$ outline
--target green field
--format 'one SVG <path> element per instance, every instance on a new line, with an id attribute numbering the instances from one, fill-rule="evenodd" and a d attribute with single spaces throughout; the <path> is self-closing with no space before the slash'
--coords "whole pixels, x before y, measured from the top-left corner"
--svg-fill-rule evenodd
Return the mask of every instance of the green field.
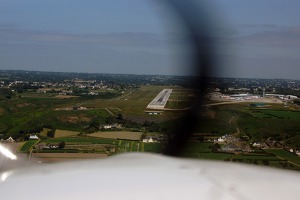
<path id="1" fill-rule="evenodd" d="M 108 108 L 112 107 L 120 109 L 124 113 L 126 113 L 130 115 L 135 114 L 143 114 L 144 116 L 144 110 L 147 106 L 160 91 L 166 87 L 164 86 L 143 86 L 139 88 L 126 94 L 124 94 L 120 97 L 109 100 L 96 99 L 96 100 L 84 102 L 82 105 L 84 106 L 98 108 Z"/>
<path id="2" fill-rule="evenodd" d="M 191 107 L 192 103 L 193 103 L 192 101 L 184 100 L 169 100 L 166 105 L 165 108 L 174 109 L 186 109 L 190 107 Z"/>
<path id="3" fill-rule="evenodd" d="M 276 167 L 281 168 L 286 168 L 296 170 L 300 170 L 300 167 L 296 165 L 298 165 L 300 161 L 299 157 L 286 151 L 278 149 L 274 149 L 270 150 L 254 152 L 246 153 L 232 153 L 216 152 L 212 152 L 212 147 L 213 143 L 203 142 L 205 143 L 195 142 L 189 142 L 183 150 L 180 155 L 182 157 L 186 157 L 198 159 L 220 160 L 221 161 L 230 161 L 244 163 Z M 292 163 L 285 164 L 289 161 L 294 162 Z"/>
<path id="4" fill-rule="evenodd" d="M 88 137 L 66 137 L 64 138 L 55 138 L 42 141 L 40 142 L 45 144 L 49 143 L 52 144 L 56 144 L 63 141 L 66 143 L 66 149 L 41 150 L 38 152 L 49 153 L 57 153 L 61 152 L 68 153 L 101 153 L 105 152 L 105 149 L 115 147 L 115 153 L 134 152 L 143 152 L 162 153 L 162 144 L 158 143 L 142 143 L 139 141 L 126 140 L 108 139 Z M 29 149 L 24 147 L 23 152 L 27 152 L 25 151 Z M 27 147 L 29 145 L 29 144 L 25 146 Z"/>
<path id="5" fill-rule="evenodd" d="M 148 152 L 157 153 L 161 153 L 162 151 L 162 145 L 159 143 L 144 143 L 144 147 L 143 152 Z"/>
<path id="6" fill-rule="evenodd" d="M 275 155 L 279 157 L 287 160 L 300 166 L 300 160 L 299 156 L 296 155 L 287 151 L 280 149 L 270 149 L 266 150 L 266 151 Z"/>
<path id="7" fill-rule="evenodd" d="M 300 137 L 300 126 L 299 122 L 300 116 L 300 111 L 292 111 L 277 104 L 272 104 L 268 105 L 267 109 L 259 109 L 251 107 L 250 103 L 242 102 L 242 103 L 223 105 L 209 107 L 207 112 L 214 113 L 214 116 L 208 115 L 203 117 L 199 124 L 202 123 L 197 132 L 205 132 L 226 134 L 236 132 L 236 127 L 238 127 L 241 133 L 248 136 L 252 141 L 271 138 L 278 141 L 284 140 L 290 144 L 294 148 L 300 148 L 300 140 L 296 138 Z M 229 119 L 233 117 L 233 121 Z"/>
<path id="8" fill-rule="evenodd" d="M 151 86 L 142 86 L 133 90 L 127 90 L 122 95 L 109 98 L 82 98 L 84 97 L 63 99 L 57 98 L 53 98 L 53 94 L 36 93 L 30 92 L 25 92 L 19 97 L 5 101 L 0 108 L 0 133 L 3 132 L 9 136 L 18 137 L 20 132 L 31 133 L 36 133 L 37 128 L 41 129 L 47 127 L 52 127 L 57 129 L 81 132 L 85 131 L 85 127 L 89 126 L 92 122 L 96 121 L 103 124 L 107 117 L 122 114 L 125 118 L 142 123 L 146 120 L 159 122 L 177 118 L 181 114 L 178 112 L 166 111 L 161 115 L 151 115 L 145 114 L 146 107 L 160 91 L 167 86 Z M 77 106 L 89 108 L 85 110 L 72 110 L 72 108 Z M 182 103 L 176 103 L 170 107 L 176 108 L 180 108 Z"/>
<path id="9" fill-rule="evenodd" d="M 166 86 L 152 86 L 150 85 L 126 91 L 120 96 L 117 91 L 112 91 L 118 95 L 110 95 L 109 98 L 90 98 L 86 97 L 70 98 L 57 98 L 56 94 L 46 93 L 23 92 L 22 94 L 12 99 L 6 101 L 1 105 L 0 112 L 0 131 L 5 132 L 5 136 L 11 136 L 26 139 L 30 133 L 38 134 L 41 139 L 41 144 L 57 144 L 63 141 L 66 143 L 66 149 L 62 150 L 51 149 L 38 151 L 53 152 L 83 152 L 88 151 L 99 152 L 112 147 L 116 147 L 116 153 L 125 152 L 152 152 L 161 153 L 162 149 L 162 145 L 153 143 L 142 143 L 139 141 L 142 133 L 139 125 L 135 128 L 125 127 L 121 137 L 114 132 L 100 132 L 95 135 L 97 137 L 85 137 L 77 135 L 85 135 L 87 128 L 94 122 L 101 124 L 107 123 L 107 119 L 122 114 L 126 119 L 131 120 L 134 127 L 136 122 L 142 123 L 146 120 L 151 122 L 154 121 L 158 122 L 179 117 L 178 112 L 173 113 L 167 111 L 158 116 L 151 116 L 144 113 L 147 106 L 153 99 Z M 21 147 L 20 152 L 28 152 L 36 141 L 28 141 Z M 53 138 L 47 137 L 47 133 L 53 129 L 57 131 Z M 74 110 L 73 107 L 86 107 L 86 110 Z M 149 134 L 162 134 L 157 132 L 151 129 Z M 107 96 L 107 92 L 102 91 L 103 95 Z M 144 127 L 143 131 L 146 132 Z"/>
<path id="10" fill-rule="evenodd" d="M 45 150 L 45 152 L 56 152 L 107 153 L 108 155 L 125 152 L 147 152 L 162 153 L 163 145 L 159 143 L 140 143 L 141 133 L 148 135 L 172 134 L 182 123 L 180 117 L 185 111 L 165 111 L 160 115 L 145 115 L 146 107 L 161 90 L 165 88 L 174 89 L 172 93 L 166 107 L 175 109 L 189 107 L 195 94 L 193 90 L 176 87 L 156 86 L 150 85 L 121 92 L 116 90 L 109 95 L 102 91 L 103 98 L 83 97 L 63 99 L 57 98 L 52 94 L 35 93 L 29 92 L 8 100 L 4 100 L 0 108 L 0 132 L 6 137 L 11 136 L 25 139 L 31 133 L 40 133 L 41 143 L 57 144 L 63 141 L 67 144 L 65 150 Z M 269 139 L 284 142 L 293 148 L 300 148 L 300 112 L 275 104 L 271 104 L 264 108 L 253 108 L 250 103 L 242 102 L 240 103 L 205 107 L 195 130 L 196 133 L 207 133 L 210 137 L 215 138 L 225 134 L 234 134 L 238 136 L 248 136 L 250 142 Z M 236 153 L 212 152 L 212 143 L 190 142 L 180 156 L 192 158 L 233 161 L 247 163 L 297 169 L 300 162 L 297 156 L 282 150 L 273 150 L 250 153 Z M 121 124 L 122 136 L 114 130 L 95 133 L 101 129 L 88 131 L 92 123 L 106 124 L 109 118 L 115 118 L 120 114 L 128 121 Z M 19 151 L 24 153 L 30 151 L 36 141 L 26 141 Z M 55 139 L 47 137 L 47 132 L 56 129 Z M 86 110 L 73 110 L 74 107 L 86 107 Z M 158 128 L 149 131 L 150 123 L 155 122 L 152 128 Z M 148 122 L 148 127 L 142 124 Z M 196 136 L 193 141 L 199 141 Z"/>
<path id="11" fill-rule="evenodd" d="M 207 143 L 191 142 L 189 143 L 188 143 L 180 154 L 181 157 L 197 158 L 204 159 L 223 160 L 231 158 L 234 155 L 230 153 L 213 153 L 212 151 L 212 147 L 213 143 Z"/>
<path id="12" fill-rule="evenodd" d="M 284 110 L 280 110 L 262 109 L 256 109 L 252 111 L 252 114 L 257 118 L 271 118 L 286 119 L 299 120 L 300 118 L 300 112 L 296 111 Z"/>
<path id="13" fill-rule="evenodd" d="M 133 152 L 141 152 L 142 150 L 142 146 L 140 142 L 134 141 L 122 140 L 118 140 L 117 147 L 117 151 L 118 153 Z"/>
<path id="14" fill-rule="evenodd" d="M 66 144 L 70 143 L 93 144 L 112 144 L 116 145 L 117 144 L 117 140 L 113 139 L 104 139 L 100 138 L 86 137 L 66 137 L 64 138 L 57 138 L 49 139 L 42 141 L 45 143 L 58 143 L 62 141 L 66 143 Z"/>
<path id="15" fill-rule="evenodd" d="M 24 153 L 26 153 L 30 151 L 33 146 L 34 145 L 39 141 L 35 140 L 30 140 L 26 142 L 25 142 L 20 149 L 19 152 Z"/>

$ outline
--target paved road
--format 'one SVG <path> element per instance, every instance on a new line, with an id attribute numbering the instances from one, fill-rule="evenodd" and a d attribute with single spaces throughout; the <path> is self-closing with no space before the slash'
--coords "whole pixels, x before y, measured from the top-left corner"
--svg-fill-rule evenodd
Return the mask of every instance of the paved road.
<path id="1" fill-rule="evenodd" d="M 147 107 L 148 108 L 155 109 L 159 109 L 164 108 L 168 100 L 171 93 L 172 93 L 172 89 L 163 89 L 151 102 Z"/>

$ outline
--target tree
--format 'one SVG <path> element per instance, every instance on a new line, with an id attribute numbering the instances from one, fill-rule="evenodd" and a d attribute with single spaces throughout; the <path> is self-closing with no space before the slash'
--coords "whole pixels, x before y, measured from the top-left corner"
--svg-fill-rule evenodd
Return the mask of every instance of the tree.
<path id="1" fill-rule="evenodd" d="M 50 129 L 52 130 L 48 131 L 47 136 L 48 137 L 54 138 L 55 134 L 55 129 Z"/>
<path id="2" fill-rule="evenodd" d="M 146 127 L 150 126 L 150 122 L 147 120 L 146 120 L 143 122 L 143 126 Z"/>
<path id="3" fill-rule="evenodd" d="M 123 120 L 123 115 L 119 113 L 116 118 L 119 120 Z"/>
<path id="4" fill-rule="evenodd" d="M 89 133 L 95 132 L 99 130 L 100 129 L 100 125 L 99 122 L 93 121 L 95 122 L 93 122 L 89 125 L 90 126 L 86 128 L 86 132 Z"/>
<path id="5" fill-rule="evenodd" d="M 197 140 L 201 142 L 205 141 L 204 140 L 204 136 L 201 135 L 197 137 Z"/>
<path id="6" fill-rule="evenodd" d="M 61 141 L 58 145 L 60 149 L 64 149 L 65 147 L 65 142 L 63 141 Z"/>
<path id="7" fill-rule="evenodd" d="M 212 152 L 219 152 L 217 151 L 221 148 L 219 144 L 217 143 L 216 143 L 212 145 Z"/>
<path id="8" fill-rule="evenodd" d="M 105 121 L 107 124 L 111 124 L 116 123 L 116 119 L 114 117 L 110 116 L 108 117 L 107 117 Z"/>
<path id="9" fill-rule="evenodd" d="M 150 126 L 148 127 L 148 131 L 151 132 L 159 132 L 160 127 L 158 126 L 160 125 L 154 122 L 151 122 Z"/>
<path id="10" fill-rule="evenodd" d="M 146 133 L 142 133 L 141 138 L 139 139 L 144 140 L 142 139 L 146 138 Z"/>
<path id="11" fill-rule="evenodd" d="M 256 165 L 258 165 L 258 161 L 255 159 L 254 158 L 253 163 Z"/>
<path id="12" fill-rule="evenodd" d="M 262 161 L 264 165 L 269 165 L 269 161 L 268 160 L 264 160 Z"/>

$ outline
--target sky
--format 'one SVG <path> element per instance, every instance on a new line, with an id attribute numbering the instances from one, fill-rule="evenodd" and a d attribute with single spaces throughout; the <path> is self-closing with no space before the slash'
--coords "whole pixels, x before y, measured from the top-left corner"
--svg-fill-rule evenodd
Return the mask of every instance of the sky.
<path id="1" fill-rule="evenodd" d="M 149 74 L 163 74 L 180 75 L 189 73 L 187 57 L 189 45 L 182 42 L 185 33 L 166 5 L 157 0 L 4 0 L 0 0 L 0 69 L 10 69 L 48 71 L 106 73 Z M 250 78 L 279 78 L 300 79 L 300 14 L 299 10 L 300 0 L 262 0 L 258 1 L 248 0 L 215 0 L 206 2 L 202 0 L 200 5 L 199 14 L 195 13 L 195 18 L 201 18 L 204 10 L 209 16 L 212 24 L 211 28 L 216 47 L 214 58 L 217 64 L 216 76 Z"/>

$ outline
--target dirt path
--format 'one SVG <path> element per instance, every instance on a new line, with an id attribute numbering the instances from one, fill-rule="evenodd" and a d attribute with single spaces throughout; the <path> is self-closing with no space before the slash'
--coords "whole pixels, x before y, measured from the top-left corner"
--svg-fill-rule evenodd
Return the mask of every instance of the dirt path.
<path id="1" fill-rule="evenodd" d="M 117 98 L 118 99 L 112 99 L 116 101 L 118 100 L 122 100 L 121 99 L 126 97 L 130 95 L 135 91 L 137 90 L 135 89 L 131 91 L 127 94 L 123 95 L 122 96 Z"/>
<path id="2" fill-rule="evenodd" d="M 236 120 L 237 120 L 235 116 L 233 116 L 229 119 L 228 124 L 232 125 L 235 124 L 236 124 Z M 239 135 L 240 134 L 240 130 L 236 125 L 236 133 L 235 131 L 234 135 Z"/>
<path id="3" fill-rule="evenodd" d="M 290 163 L 299 167 L 300 167 L 300 165 L 297 164 L 293 162 L 279 156 L 275 156 L 278 158 L 282 160 L 287 160 L 288 162 L 289 163 Z"/>
<path id="4" fill-rule="evenodd" d="M 116 116 L 107 108 L 104 109 L 114 117 Z"/>
<path id="5" fill-rule="evenodd" d="M 235 134 L 238 135 L 240 134 L 240 130 L 237 126 L 236 129 L 237 130 Z"/>
<path id="6" fill-rule="evenodd" d="M 228 122 L 229 124 L 233 124 L 233 122 L 235 118 L 235 116 L 232 116 Z"/>
<path id="7" fill-rule="evenodd" d="M 110 109 L 115 109 L 119 111 L 123 111 L 119 108 L 115 107 L 110 107 Z"/>
<path id="8" fill-rule="evenodd" d="M 227 101 L 225 102 L 213 103 L 207 104 L 202 105 L 204 106 L 212 106 L 219 105 L 232 104 L 241 103 L 241 101 Z"/>
<path id="9" fill-rule="evenodd" d="M 238 101 L 236 100 L 229 101 L 225 101 L 214 103 L 206 104 L 202 106 L 215 106 L 220 105 L 231 104 L 248 103 L 252 103 L 256 102 L 265 103 L 273 103 L 280 104 L 284 103 L 280 100 L 276 98 L 272 98 L 269 97 L 265 98 L 261 98 L 249 100 Z"/>

